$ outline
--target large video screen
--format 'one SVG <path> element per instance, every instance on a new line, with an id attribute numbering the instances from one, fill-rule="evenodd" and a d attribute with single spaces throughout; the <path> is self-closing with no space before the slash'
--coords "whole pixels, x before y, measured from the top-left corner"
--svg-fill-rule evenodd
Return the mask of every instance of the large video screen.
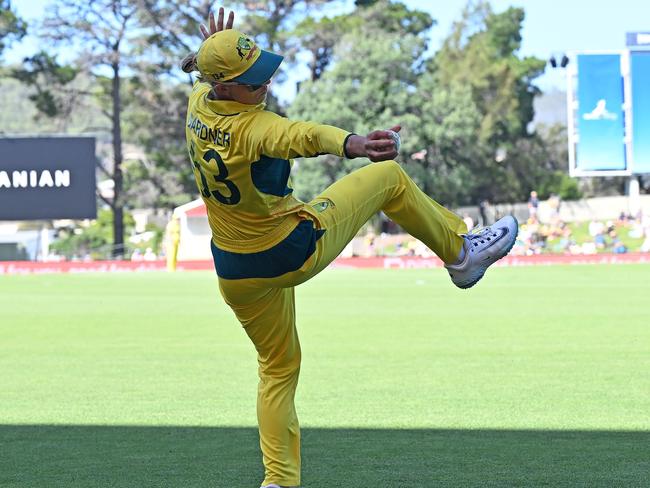
<path id="1" fill-rule="evenodd" d="M 577 55 L 577 106 L 576 121 L 577 129 L 576 168 L 581 171 L 614 170 L 625 170 L 627 165 L 624 141 L 625 134 L 624 91 L 623 77 L 621 71 L 621 54 L 606 54 L 594 55 Z"/>

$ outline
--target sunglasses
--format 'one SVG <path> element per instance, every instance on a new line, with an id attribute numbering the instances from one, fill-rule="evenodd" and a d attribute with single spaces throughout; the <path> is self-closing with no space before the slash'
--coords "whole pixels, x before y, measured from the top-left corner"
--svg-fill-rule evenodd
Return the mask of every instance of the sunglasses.
<path id="1" fill-rule="evenodd" d="M 258 90 L 264 86 L 265 85 L 241 85 L 247 87 L 250 92 L 254 92 L 254 91 Z"/>

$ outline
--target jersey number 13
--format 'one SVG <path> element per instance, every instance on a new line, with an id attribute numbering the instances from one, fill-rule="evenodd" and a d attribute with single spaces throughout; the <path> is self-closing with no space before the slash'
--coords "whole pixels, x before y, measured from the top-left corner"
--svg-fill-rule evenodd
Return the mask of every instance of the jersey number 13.
<path id="1" fill-rule="evenodd" d="M 201 168 L 200 164 L 194 160 L 195 156 L 194 149 L 192 146 L 191 151 L 192 160 L 194 167 L 198 170 L 201 181 L 201 194 L 206 198 L 213 197 L 222 204 L 233 205 L 239 203 L 241 196 L 239 189 L 232 181 L 227 179 L 228 175 L 228 171 L 226 166 L 221 157 L 215 149 L 209 149 L 203 156 L 203 160 L 209 165 L 216 163 L 218 173 L 213 175 L 216 182 L 224 184 L 229 194 L 225 194 L 216 189 L 209 190 L 207 179 Z"/>

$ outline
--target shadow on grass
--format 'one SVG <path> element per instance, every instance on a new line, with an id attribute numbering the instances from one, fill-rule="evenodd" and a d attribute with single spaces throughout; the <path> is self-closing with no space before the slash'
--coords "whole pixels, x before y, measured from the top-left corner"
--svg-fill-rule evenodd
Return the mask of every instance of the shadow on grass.
<path id="1" fill-rule="evenodd" d="M 373 487 L 557 486 L 650 487 L 650 432 L 571 431 L 393 429 L 325 429 L 305 428 L 303 432 L 303 484 L 308 488 L 333 487 L 360 488 Z M 257 433 L 255 428 L 20 425 L 0 425 L 0 487 L 207 487 L 258 488 L 262 473 Z"/>

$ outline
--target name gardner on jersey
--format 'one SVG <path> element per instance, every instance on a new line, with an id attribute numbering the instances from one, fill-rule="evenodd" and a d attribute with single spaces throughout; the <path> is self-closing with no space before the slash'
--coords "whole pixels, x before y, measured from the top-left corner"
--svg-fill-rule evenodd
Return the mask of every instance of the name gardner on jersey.
<path id="1" fill-rule="evenodd" d="M 229 147 L 231 139 L 231 134 L 219 128 L 212 129 L 214 128 L 209 127 L 196 116 L 194 114 L 190 113 L 187 127 L 194 132 L 199 139 L 210 142 L 221 147 Z"/>

